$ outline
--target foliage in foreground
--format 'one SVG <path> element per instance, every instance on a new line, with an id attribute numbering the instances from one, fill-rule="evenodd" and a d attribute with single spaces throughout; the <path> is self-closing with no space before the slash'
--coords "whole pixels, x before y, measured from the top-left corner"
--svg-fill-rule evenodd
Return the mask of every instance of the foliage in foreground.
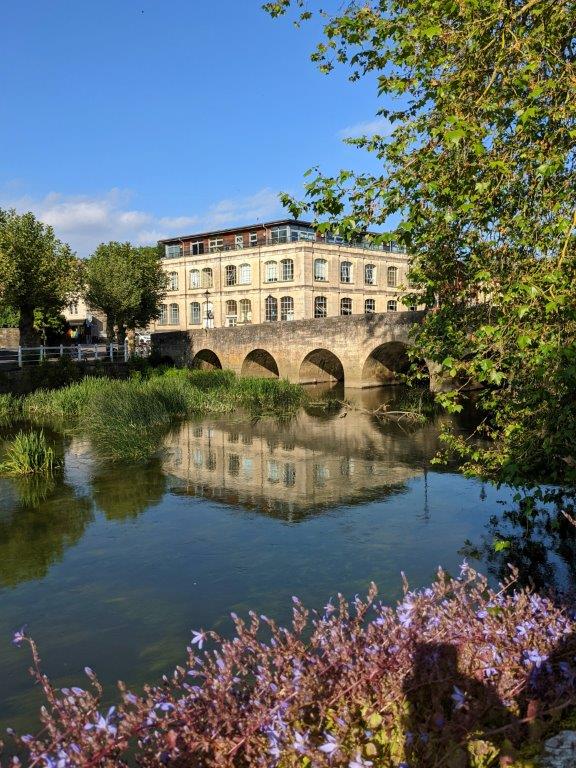
<path id="1" fill-rule="evenodd" d="M 24 398 L 22 404 L 22 415 L 37 425 L 49 425 L 70 430 L 79 430 L 89 436 L 101 456 L 113 458 L 140 459 L 150 456 L 158 450 L 162 436 L 174 421 L 199 413 L 225 413 L 244 408 L 252 415 L 273 414 L 280 416 L 293 414 L 302 402 L 304 395 L 302 388 L 284 381 L 259 379 L 238 379 L 229 371 L 191 371 L 173 368 L 151 374 L 148 379 L 138 375 L 129 380 L 113 380 L 106 378 L 88 378 L 64 388 L 51 391 L 40 390 Z"/>
<path id="2" fill-rule="evenodd" d="M 13 476 L 38 474 L 50 476 L 59 465 L 55 457 L 53 448 L 48 443 L 42 430 L 25 432 L 21 431 L 10 441 L 5 452 L 4 460 L 0 465 L 0 474 Z"/>
<path id="3" fill-rule="evenodd" d="M 333 12 L 313 0 L 277 0 L 264 5 L 276 17 L 293 6 L 302 22 L 315 14 L 324 26 L 322 38 L 312 58 L 327 73 L 340 63 L 350 67 L 352 81 L 364 77 L 377 84 L 379 101 L 374 133 L 347 140 L 370 155 L 379 169 L 373 174 L 344 170 L 331 176 L 315 171 L 306 187 L 308 199 L 303 203 L 283 198 L 297 219 L 307 210 L 325 222 L 320 226 L 351 240 L 378 225 L 386 227 L 392 214 L 404 219 L 396 234 L 413 256 L 410 283 L 421 292 L 406 297 L 406 305 L 421 303 L 432 309 L 415 336 L 417 356 L 436 362 L 455 384 L 442 401 L 458 409 L 460 383 L 481 383 L 485 388 L 477 401 L 487 414 L 481 435 L 491 440 L 481 451 L 471 441 L 451 440 L 474 472 L 513 482 L 535 481 L 539 478 L 576 482 L 576 215 L 576 120 L 574 83 L 576 76 L 576 5 L 570 0 L 389 0 L 335 4 Z"/>
<path id="4" fill-rule="evenodd" d="M 251 613 L 247 623 L 233 614 L 236 632 L 230 641 L 212 632 L 194 631 L 185 664 L 139 695 L 120 684 L 121 703 L 102 714 L 102 690 L 92 670 L 86 669 L 91 691 L 76 687 L 57 690 L 40 670 L 37 646 L 22 632 L 16 633 L 15 644 L 30 643 L 34 658 L 33 674 L 43 690 L 47 703 L 41 714 L 44 727 L 39 736 L 25 735 L 19 739 L 30 764 L 42 766 L 120 766 L 135 757 L 141 766 L 300 766 L 363 768 L 367 766 L 425 768 L 443 765 L 489 767 L 503 754 L 514 759 L 514 747 L 539 737 L 560 711 L 574 701 L 576 672 L 574 631 L 576 622 L 550 601 L 527 590 L 511 591 L 511 582 L 497 592 L 465 564 L 456 580 L 439 571 L 436 583 L 422 591 L 407 591 L 396 609 L 378 603 L 373 585 L 366 600 L 355 598 L 351 606 L 341 597 L 328 603 L 322 615 L 309 613 L 295 597 L 291 629 L 278 628 L 271 619 Z"/>

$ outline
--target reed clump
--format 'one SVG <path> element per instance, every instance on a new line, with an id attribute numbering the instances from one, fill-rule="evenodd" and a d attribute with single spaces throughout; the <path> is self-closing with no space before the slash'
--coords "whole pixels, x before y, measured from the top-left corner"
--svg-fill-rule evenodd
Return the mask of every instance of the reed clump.
<path id="1" fill-rule="evenodd" d="M 162 435 L 174 422 L 198 414 L 221 414 L 243 409 L 254 415 L 270 414 L 280 417 L 290 417 L 302 403 L 305 397 L 302 388 L 286 381 L 251 378 L 239 379 L 230 371 L 209 371 L 178 369 L 168 369 L 153 372 L 148 376 L 136 375 L 127 380 L 100 378 L 88 378 L 58 390 L 38 390 L 22 400 L 22 413 L 24 418 L 38 425 L 49 425 L 65 431 L 79 431 L 89 436 L 100 454 L 109 458 L 124 458 L 134 460 L 145 458 L 157 451 Z"/>
<path id="2" fill-rule="evenodd" d="M 56 459 L 54 451 L 47 441 L 44 432 L 40 430 L 27 432 L 21 431 L 9 442 L 5 454 L 4 460 L 0 465 L 0 473 L 9 476 L 45 475 L 46 476 L 52 475 L 55 470 L 60 468 L 61 462 Z"/>

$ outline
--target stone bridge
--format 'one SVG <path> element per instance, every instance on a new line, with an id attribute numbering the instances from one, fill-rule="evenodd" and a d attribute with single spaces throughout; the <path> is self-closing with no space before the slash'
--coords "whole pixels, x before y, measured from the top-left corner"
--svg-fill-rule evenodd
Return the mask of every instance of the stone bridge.
<path id="1" fill-rule="evenodd" d="M 157 332 L 152 335 L 153 350 L 159 355 L 170 357 L 175 363 L 204 368 L 221 368 L 233 370 L 237 375 L 285 378 L 292 382 L 306 384 L 343 381 L 347 387 L 366 388 L 392 383 L 396 380 L 396 374 L 404 372 L 408 367 L 407 347 L 411 344 L 410 329 L 423 318 L 423 312 L 397 312 L 258 324 L 224 328 L 171 332 Z"/>

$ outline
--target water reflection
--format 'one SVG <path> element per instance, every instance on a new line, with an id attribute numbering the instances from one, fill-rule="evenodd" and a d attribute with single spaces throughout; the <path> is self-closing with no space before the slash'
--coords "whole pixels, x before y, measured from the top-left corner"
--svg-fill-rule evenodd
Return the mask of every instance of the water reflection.
<path id="1" fill-rule="evenodd" d="M 166 490 L 166 477 L 162 470 L 161 461 L 155 460 L 145 464 L 129 465 L 105 463 L 96 468 L 91 480 L 92 497 L 97 506 L 105 515 L 107 519 L 120 521 L 134 519 L 160 502 Z"/>
<path id="2" fill-rule="evenodd" d="M 15 586 L 21 582 L 43 578 L 54 563 L 63 559 L 66 549 L 81 540 L 87 526 L 93 519 L 92 504 L 89 498 L 78 495 L 72 486 L 49 479 L 45 480 L 36 478 L 0 482 L 0 586 Z"/>
<path id="3" fill-rule="evenodd" d="M 483 536 L 476 542 L 468 540 L 462 549 L 462 553 L 479 561 L 500 582 L 509 575 L 510 565 L 518 570 L 518 584 L 533 586 L 540 590 L 574 591 L 576 583 L 576 527 L 574 523 L 576 508 L 575 492 L 559 489 L 548 489 L 541 500 L 528 492 L 522 497 L 502 506 L 500 514 L 491 516 Z M 495 542 L 501 542 L 501 546 L 495 546 Z"/>
<path id="4" fill-rule="evenodd" d="M 181 480 L 180 492 L 211 498 L 293 520 L 301 519 L 313 511 L 345 504 L 356 504 L 387 497 L 405 490 L 407 481 L 423 475 L 429 459 L 438 449 L 438 424 L 431 423 L 407 430 L 394 423 L 382 422 L 368 412 L 382 402 L 382 392 L 365 394 L 356 402 L 361 410 L 336 408 L 326 411 L 313 406 L 302 410 L 289 424 L 267 419 L 251 422 L 241 420 L 231 421 L 229 417 L 185 425 L 166 439 L 167 457 L 164 461 L 164 470 Z"/>

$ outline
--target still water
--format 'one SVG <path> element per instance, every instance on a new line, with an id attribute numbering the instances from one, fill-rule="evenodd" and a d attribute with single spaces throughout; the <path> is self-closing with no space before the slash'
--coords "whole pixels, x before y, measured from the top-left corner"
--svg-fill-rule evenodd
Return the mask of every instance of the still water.
<path id="1" fill-rule="evenodd" d="M 108 687 L 120 678 L 132 685 L 155 679 L 182 659 L 192 629 L 213 628 L 225 634 L 231 630 L 230 612 L 246 613 L 250 608 L 287 622 L 293 595 L 299 595 L 309 607 L 320 607 L 339 590 L 348 596 L 365 592 L 371 579 L 379 585 L 381 596 L 392 601 L 400 595 L 402 569 L 414 587 L 431 581 L 439 564 L 454 572 L 461 561 L 463 543 L 485 537 L 487 522 L 511 492 L 496 490 L 429 464 L 438 449 L 439 420 L 414 428 L 381 422 L 368 412 L 392 396 L 389 390 L 346 393 L 361 409 L 328 414 L 305 408 L 288 424 L 237 417 L 212 418 L 186 423 L 169 435 L 159 458 L 143 466 L 98 462 L 83 439 L 64 438 L 65 470 L 63 480 L 50 489 L 0 479 L 0 728 L 32 729 L 39 698 L 27 673 L 29 655 L 11 644 L 12 632 L 24 624 L 40 646 L 46 672 L 59 684 L 83 684 L 83 666 L 90 665 Z"/>

